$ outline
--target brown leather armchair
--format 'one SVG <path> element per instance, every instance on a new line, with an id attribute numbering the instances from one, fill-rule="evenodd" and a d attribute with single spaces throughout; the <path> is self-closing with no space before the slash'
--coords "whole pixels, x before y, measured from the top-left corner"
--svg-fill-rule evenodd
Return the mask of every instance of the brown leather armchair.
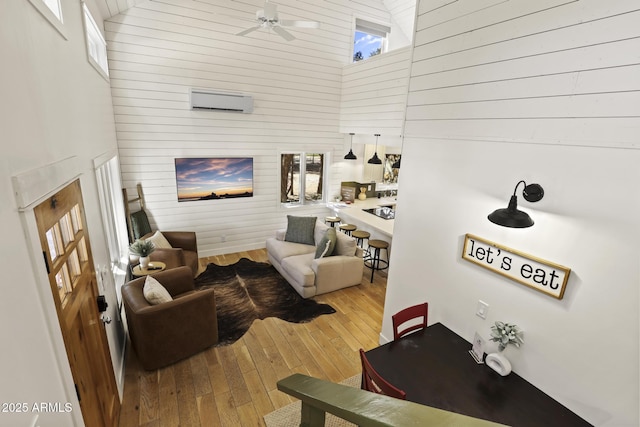
<path id="1" fill-rule="evenodd" d="M 150 254 L 150 262 L 157 261 L 164 262 L 167 269 L 183 266 L 188 266 L 192 271 L 194 278 L 197 274 L 199 269 L 197 242 L 195 232 L 179 231 L 162 231 L 161 233 L 171 245 L 172 249 L 164 248 L 157 248 Z M 151 232 L 142 237 L 143 240 L 150 237 L 155 233 Z"/>
<path id="2" fill-rule="evenodd" d="M 218 342 L 218 331 L 215 299 L 213 289 L 195 290 L 193 276 L 190 268 L 183 266 L 156 273 L 153 277 L 165 287 L 175 300 L 157 305 L 150 305 L 142 294 L 146 277 L 141 277 L 122 285 L 122 295 L 129 334 L 133 347 L 143 367 L 148 370 L 154 370 L 171 364 L 200 352 Z"/>

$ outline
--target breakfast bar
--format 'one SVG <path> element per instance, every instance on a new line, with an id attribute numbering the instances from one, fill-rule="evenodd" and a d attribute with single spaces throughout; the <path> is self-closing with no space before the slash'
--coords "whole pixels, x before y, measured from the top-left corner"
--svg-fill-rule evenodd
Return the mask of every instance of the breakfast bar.
<path id="1" fill-rule="evenodd" d="M 327 207 L 333 212 L 333 215 L 340 217 L 343 223 L 347 223 L 355 225 L 358 229 L 371 233 L 370 240 L 378 239 L 386 242 L 389 244 L 387 256 L 390 256 L 393 233 L 396 201 L 396 197 L 382 197 L 380 198 L 372 197 L 364 200 L 357 199 L 350 204 L 343 202 L 328 203 Z"/>

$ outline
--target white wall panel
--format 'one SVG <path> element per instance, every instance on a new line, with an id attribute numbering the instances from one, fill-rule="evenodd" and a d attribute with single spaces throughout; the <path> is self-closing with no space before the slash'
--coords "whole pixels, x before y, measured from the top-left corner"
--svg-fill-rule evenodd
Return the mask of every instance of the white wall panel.
<path id="1" fill-rule="evenodd" d="M 343 72 L 342 94 L 340 112 L 340 128 L 343 133 L 351 132 L 370 135 L 377 133 L 382 135 L 398 137 L 402 134 L 407 97 L 409 79 L 410 49 L 404 48 L 346 66 Z"/>
<path id="2" fill-rule="evenodd" d="M 628 194 L 636 194 L 640 156 L 640 26 L 638 1 L 603 2 L 598 0 L 562 1 L 432 1 L 420 0 L 407 103 L 403 157 L 382 337 L 391 337 L 391 314 L 422 299 L 430 302 L 430 323 L 442 322 L 470 340 L 476 331 L 488 339 L 491 324 L 498 320 L 519 324 L 525 330 L 525 345 L 508 353 L 516 372 L 596 426 L 638 425 L 640 305 L 637 241 L 640 237 L 640 202 Z M 559 301 L 468 265 L 460 257 L 463 234 L 471 233 L 573 268 L 564 299 Z M 545 189 L 545 198 L 535 205 L 519 199 L 519 208 L 529 213 L 535 221 L 533 228 L 511 229 L 488 222 L 487 213 L 506 205 L 516 181 L 539 182 Z M 491 304 L 487 321 L 474 315 L 479 298 Z M 611 342 L 616 343 L 614 352 L 607 351 Z"/>

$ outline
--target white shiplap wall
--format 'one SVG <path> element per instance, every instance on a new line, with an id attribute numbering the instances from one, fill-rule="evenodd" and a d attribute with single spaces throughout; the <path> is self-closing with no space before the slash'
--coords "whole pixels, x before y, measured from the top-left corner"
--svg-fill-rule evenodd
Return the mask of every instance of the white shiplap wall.
<path id="1" fill-rule="evenodd" d="M 333 153 L 335 162 L 330 171 L 329 194 L 336 193 L 339 187 L 345 138 L 340 134 L 339 119 L 342 67 L 349 62 L 353 14 L 365 12 L 381 20 L 389 20 L 389 14 L 381 1 L 336 1 L 319 4 L 313 1 L 278 1 L 280 19 L 300 19 L 321 21 L 321 29 L 290 30 L 297 39 L 288 43 L 275 34 L 260 30 L 242 38 L 233 34 L 253 25 L 254 12 L 263 5 L 263 1 L 189 0 L 164 0 L 142 2 L 105 22 L 113 100 L 124 186 L 132 192 L 138 182 L 142 183 L 150 219 L 158 229 L 196 230 L 201 255 L 209 255 L 264 246 L 265 239 L 286 223 L 285 213 L 326 215 L 326 209 L 283 210 L 278 206 L 279 150 L 325 150 Z M 250 156 L 254 158 L 254 198 L 177 203 L 174 158 L 190 156 Z M 250 114 L 190 111 L 188 94 L 190 86 L 250 94 L 254 97 L 254 112 Z"/>
<path id="2" fill-rule="evenodd" d="M 408 88 L 411 51 L 410 46 L 345 66 L 343 70 L 340 113 L 340 131 L 346 133 L 352 132 L 369 135 L 376 133 L 389 137 L 399 138 L 402 132 L 404 122 Z"/>
<path id="3" fill-rule="evenodd" d="M 494 140 L 516 140 L 524 142 L 559 142 L 572 145 L 639 147 L 640 87 L 640 11 L 636 0 L 608 2 L 593 0 L 540 0 L 536 2 L 492 0 L 450 2 L 442 0 L 420 2 L 407 113 L 406 134 L 436 137 L 457 137 Z"/>
<path id="4" fill-rule="evenodd" d="M 640 203 L 635 196 L 640 178 L 640 60 L 640 6 L 637 1 L 563 0 L 421 0 L 419 5 L 410 83 L 402 165 L 382 335 L 392 337 L 391 314 L 419 300 L 430 301 L 429 323 L 442 322 L 470 341 L 476 331 L 486 339 L 488 353 L 497 348 L 488 339 L 493 321 L 514 322 L 525 330 L 525 345 L 506 350 L 515 372 L 596 426 L 639 426 L 639 273 Z M 464 233 L 471 233 L 572 268 L 563 300 L 557 300 L 471 265 L 460 258 Z M 502 228 L 486 220 L 490 211 L 505 206 L 517 180 L 541 183 L 546 197 L 535 205 L 519 199 L 519 208 L 531 214 L 536 225 L 525 229 Z M 486 321 L 474 315 L 478 299 L 491 305 Z"/>

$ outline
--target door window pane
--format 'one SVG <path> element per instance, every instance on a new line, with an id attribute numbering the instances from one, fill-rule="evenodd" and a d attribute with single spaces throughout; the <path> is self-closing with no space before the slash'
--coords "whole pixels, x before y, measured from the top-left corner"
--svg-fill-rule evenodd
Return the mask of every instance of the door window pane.
<path id="1" fill-rule="evenodd" d="M 56 275 L 56 282 L 58 290 L 58 295 L 61 303 L 64 305 L 67 296 L 72 290 L 71 282 L 69 276 L 68 269 L 65 263 Z"/>
<path id="2" fill-rule="evenodd" d="M 80 214 L 80 210 L 78 205 L 75 205 L 70 212 L 71 216 L 71 220 L 74 234 L 78 233 L 78 231 L 82 230 L 83 227 Z"/>
<path id="3" fill-rule="evenodd" d="M 58 258 L 58 256 L 62 254 L 64 249 L 60 232 L 59 225 L 57 224 L 47 231 L 46 234 L 49 251 L 52 261 Z"/>
<path id="4" fill-rule="evenodd" d="M 74 235 L 71 224 L 71 218 L 68 212 L 67 214 L 62 217 L 59 222 L 63 245 L 65 247 L 74 239 Z"/>
<path id="5" fill-rule="evenodd" d="M 87 262 L 88 258 L 86 246 L 84 236 L 78 243 L 77 249 L 78 251 L 78 256 L 81 263 Z"/>

